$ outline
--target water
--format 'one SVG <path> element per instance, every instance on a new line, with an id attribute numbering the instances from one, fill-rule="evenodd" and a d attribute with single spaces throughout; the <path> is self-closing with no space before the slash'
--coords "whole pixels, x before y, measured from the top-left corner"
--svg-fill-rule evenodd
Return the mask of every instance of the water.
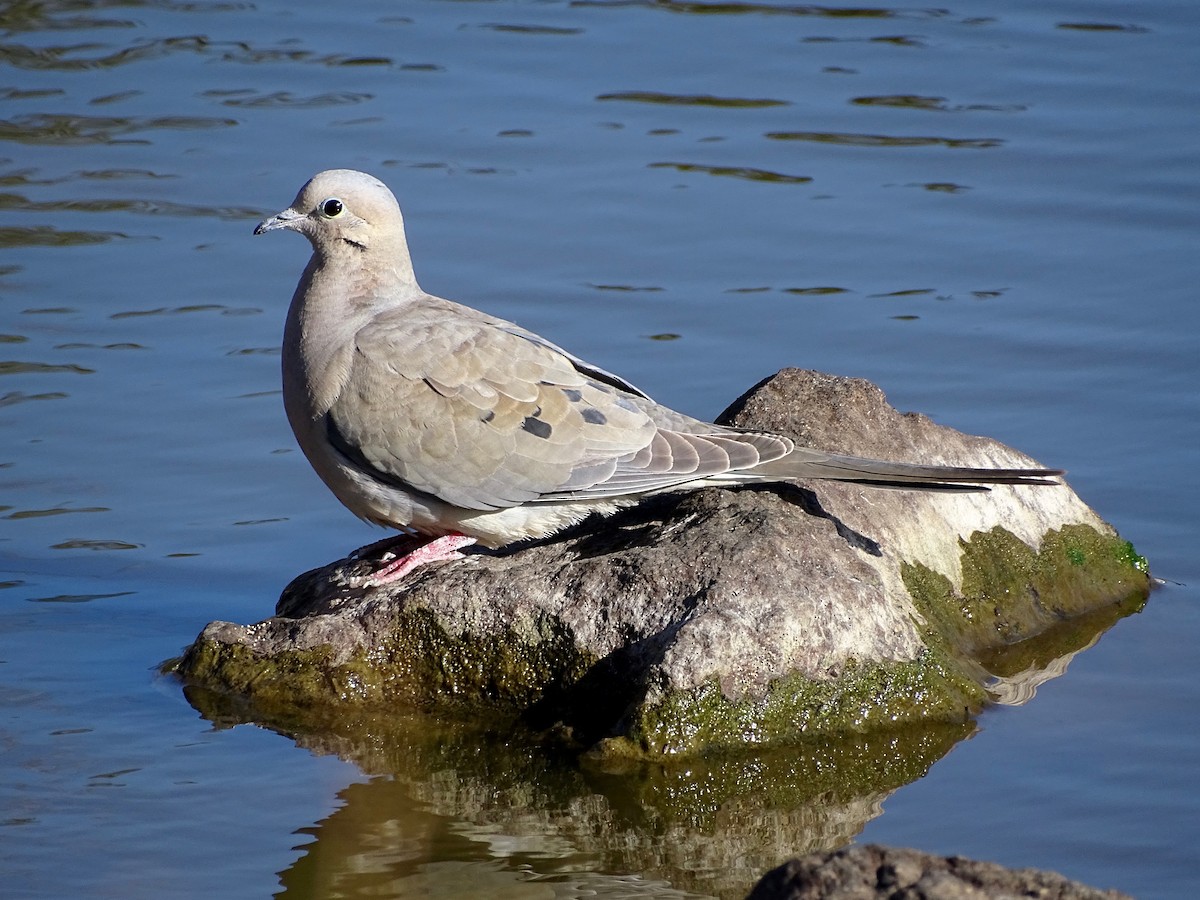
<path id="1" fill-rule="evenodd" d="M 8 897 L 379 896 L 738 896 L 758 871 L 810 846 L 868 839 L 1042 867 L 1148 898 L 1189 895 L 1200 819 L 1195 677 L 1200 368 L 1198 361 L 1197 11 L 1192 3 L 972 3 L 949 9 L 630 2 L 376 2 L 345 5 L 265 2 L 10 4 L 0 22 L 0 720 L 0 862 Z M 390 735 L 378 754 L 351 740 L 321 742 L 205 720 L 155 668 L 213 619 L 259 620 L 292 575 L 379 536 L 344 513 L 307 470 L 283 419 L 276 375 L 283 310 L 308 250 L 298 238 L 251 239 L 256 219 L 285 206 L 310 173 L 336 165 L 370 170 L 400 196 L 422 285 L 528 325 L 691 413 L 712 416 L 756 380 L 788 364 L 874 379 L 898 407 L 1007 442 L 1069 472 L 1073 487 L 1137 546 L 1167 584 L 1021 708 L 988 712 L 972 740 L 891 751 L 899 789 L 869 798 L 842 794 L 787 754 L 661 773 L 598 773 L 426 722 Z"/>

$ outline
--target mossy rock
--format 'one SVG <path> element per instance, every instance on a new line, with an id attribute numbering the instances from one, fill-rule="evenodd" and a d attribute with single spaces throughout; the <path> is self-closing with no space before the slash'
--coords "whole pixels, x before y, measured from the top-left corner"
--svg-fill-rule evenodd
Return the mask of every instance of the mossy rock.
<path id="1" fill-rule="evenodd" d="M 997 487 L 990 493 L 944 495 L 822 482 L 806 485 L 662 495 L 553 540 L 426 567 L 397 584 L 374 590 L 362 584 L 368 560 L 345 559 L 305 574 L 285 590 L 275 617 L 249 626 L 213 622 L 172 668 L 189 685 L 231 696 L 252 720 L 321 721 L 326 709 L 437 710 L 437 714 L 528 726 L 558 743 L 616 759 L 682 757 L 803 742 L 817 736 L 863 735 L 925 723 L 962 723 L 995 696 L 998 681 L 1026 679 L 1011 694 L 1023 697 L 1055 660 L 1086 646 L 1116 619 L 1140 608 L 1151 586 L 1145 561 L 1066 486 Z M 872 384 L 795 371 L 782 373 L 739 401 L 736 424 L 785 432 L 808 444 L 887 458 L 942 460 L 964 465 L 1014 467 L 1037 465 L 1015 450 L 892 410 Z"/>

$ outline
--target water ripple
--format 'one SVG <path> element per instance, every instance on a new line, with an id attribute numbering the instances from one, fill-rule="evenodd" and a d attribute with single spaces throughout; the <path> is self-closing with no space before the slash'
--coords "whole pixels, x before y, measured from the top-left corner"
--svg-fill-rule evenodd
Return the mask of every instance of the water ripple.
<path id="1" fill-rule="evenodd" d="M 804 184 L 811 183 L 813 179 L 808 176 L 788 175 L 758 168 L 708 165 L 672 162 L 649 163 L 648 168 L 671 168 L 681 172 L 698 172 L 716 176 L 734 177 L 753 181 L 792 184 Z"/>
<path id="2" fill-rule="evenodd" d="M 82 71 L 113 68 L 129 64 L 159 59 L 170 54 L 181 52 L 202 53 L 208 49 L 210 43 L 207 37 L 197 35 L 135 41 L 132 45 L 113 51 L 103 44 L 89 43 L 62 46 L 32 47 L 21 44 L 0 44 L 0 60 L 15 68 L 39 71 Z"/>
<path id="3" fill-rule="evenodd" d="M 119 591 L 121 592 L 82 594 L 63 594 L 45 597 L 28 598 L 29 602 L 46 603 L 83 603 L 101 599 L 107 599 L 135 595 L 135 591 Z"/>
<path id="4" fill-rule="evenodd" d="M 926 46 L 924 39 L 918 36 L 908 35 L 881 35 L 868 38 L 823 36 L 809 36 L 801 38 L 801 43 L 884 43 L 897 46 L 910 47 L 922 47 Z"/>
<path id="5" fill-rule="evenodd" d="M 55 507 L 42 509 L 19 510 L 2 517 L 9 520 L 20 520 L 34 518 L 40 518 L 79 513 L 98 513 L 112 511 L 107 507 L 79 507 L 75 508 Z"/>
<path id="6" fill-rule="evenodd" d="M 94 374 L 94 370 L 74 364 L 53 364 L 23 361 L 0 361 L 0 376 L 12 374 L 39 374 L 63 372 L 70 372 L 80 374 Z"/>
<path id="7" fill-rule="evenodd" d="M 898 108 L 950 112 L 975 111 L 1016 112 L 1025 111 L 1027 107 L 1016 104 L 1001 105 L 989 104 L 973 104 L 951 105 L 946 98 L 916 95 L 879 95 L 853 98 L 850 102 L 855 105 L 868 106 L 878 106 Z"/>
<path id="8" fill-rule="evenodd" d="M 792 140 L 862 147 L 905 147 L 942 146 L 950 148 L 987 149 L 1003 145 L 1004 141 L 997 138 L 950 138 L 935 136 L 908 136 L 823 132 L 801 132 L 768 132 L 765 137 L 775 140 Z"/>
<path id="9" fill-rule="evenodd" d="M 496 23 L 486 23 L 478 26 L 482 29 L 505 33 L 514 33 L 539 36 L 564 36 L 575 35 L 584 33 L 584 29 L 580 28 Z"/>
<path id="10" fill-rule="evenodd" d="M 36 178 L 37 169 L 25 168 L 11 171 L 0 175 L 0 186 L 42 186 L 62 184 L 80 180 L 119 180 L 142 179 L 154 180 L 178 178 L 178 175 L 157 173 L 150 170 L 138 169 L 122 169 L 118 168 L 90 170 L 79 170 L 71 174 L 50 178 Z"/>
<path id="11" fill-rule="evenodd" d="M 1096 22 L 1061 22 L 1056 25 L 1058 29 L 1098 32 L 1121 32 L 1133 34 L 1142 34 L 1147 33 L 1151 30 L 1140 25 Z"/>
<path id="12" fill-rule="evenodd" d="M 236 91 L 207 91 L 202 96 L 218 98 L 225 96 L 220 101 L 223 105 L 241 108 L 287 108 L 304 109 L 357 104 L 373 99 L 373 95 L 366 93 L 342 92 L 329 92 L 308 96 L 298 96 L 286 91 L 279 91 L 267 93 L 245 89 Z"/>
<path id="13" fill-rule="evenodd" d="M 893 9 L 877 7 L 853 7 L 847 8 L 811 5 L 777 5 L 749 2 L 683 2 L 679 0 L 573 0 L 570 6 L 611 8 L 640 7 L 675 13 L 710 15 L 778 15 L 838 18 L 867 18 L 872 19 L 895 18 L 938 18 L 950 15 L 949 11 L 944 9 Z"/>
<path id="14" fill-rule="evenodd" d="M 111 314 L 109 318 L 114 320 L 149 316 L 183 314 L 202 312 L 218 312 L 223 315 L 254 315 L 262 313 L 261 309 L 250 307 L 228 307 L 222 304 L 213 304 L 195 304 L 176 307 L 160 307 L 148 309 L 123 311 Z"/>
<path id="15" fill-rule="evenodd" d="M 63 399 L 67 398 L 69 395 L 63 392 L 47 392 L 35 394 L 29 394 L 19 391 L 10 391 L 0 396 L 0 408 L 15 405 L 21 403 L 33 401 Z"/>
<path id="16" fill-rule="evenodd" d="M 101 550 L 119 550 L 142 549 L 144 545 L 117 540 L 70 539 L 51 546 L 51 549 L 78 549 Z"/>
<path id="17" fill-rule="evenodd" d="M 77 246 L 104 243 L 113 240 L 127 238 L 126 234 L 118 232 L 63 230 L 44 225 L 27 227 L 9 226 L 0 227 L 0 247 L 31 247 L 35 246 L 48 247 Z"/>
<path id="18" fill-rule="evenodd" d="M 762 99 L 727 97 L 720 97 L 704 94 L 686 95 L 647 91 L 624 91 L 598 95 L 596 99 L 600 101 L 626 101 L 666 105 L 697 106 L 723 108 L 759 108 L 791 105 L 789 101 L 768 98 Z"/>
<path id="19" fill-rule="evenodd" d="M 40 212 L 78 212 L 99 213 L 122 212 L 150 215 L 164 215 L 178 217 L 212 217 L 224 220 L 249 220 L 261 218 L 261 211 L 243 207 L 213 207 L 192 205 L 162 200 L 124 199 L 106 199 L 34 201 L 16 193 L 0 193 L 0 211 L 9 209 Z"/>
<path id="20" fill-rule="evenodd" d="M 57 146 L 99 143 L 150 143 L 145 140 L 119 140 L 122 136 L 150 130 L 166 130 L 177 131 L 233 127 L 239 123 L 234 119 L 211 117 L 178 115 L 147 118 L 94 116 L 38 113 L 0 120 L 0 140 L 26 144 L 47 144 Z"/>
<path id="21" fill-rule="evenodd" d="M 782 289 L 784 293 L 801 296 L 823 296 L 849 293 L 849 289 L 833 286 L 813 286 L 811 287 L 795 287 Z"/>

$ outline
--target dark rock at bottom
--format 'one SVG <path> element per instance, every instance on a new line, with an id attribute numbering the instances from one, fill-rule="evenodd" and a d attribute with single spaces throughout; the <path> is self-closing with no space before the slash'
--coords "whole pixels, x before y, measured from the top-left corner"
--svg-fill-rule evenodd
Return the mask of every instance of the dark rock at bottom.
<path id="1" fill-rule="evenodd" d="M 1114 890 L 1100 890 L 1069 879 L 1056 873 L 1037 869 L 1011 869 L 998 864 L 955 856 L 943 857 L 911 849 L 886 847 L 871 844 L 812 854 L 789 861 L 767 873 L 749 894 L 747 900 L 873 900 L 1000 900 L 1004 898 L 1036 898 L 1050 900 L 1128 900 L 1128 895 Z"/>

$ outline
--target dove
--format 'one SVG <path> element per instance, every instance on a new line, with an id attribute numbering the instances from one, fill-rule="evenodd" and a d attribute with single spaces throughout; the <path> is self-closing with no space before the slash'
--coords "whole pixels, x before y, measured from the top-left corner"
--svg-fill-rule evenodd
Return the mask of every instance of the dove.
<path id="1" fill-rule="evenodd" d="M 399 204 L 388 186 L 365 172 L 337 169 L 320 172 L 305 183 L 289 207 L 259 223 L 255 235 L 286 229 L 305 236 L 313 248 L 287 312 L 282 351 L 283 404 L 298 444 L 315 472 L 344 506 L 364 520 L 402 533 L 370 547 L 395 544 L 408 550 L 378 567 L 368 579 L 373 586 L 394 582 L 422 564 L 461 557 L 461 549 L 476 543 L 488 548 L 550 536 L 594 514 L 609 515 L 652 494 L 712 486 L 821 479 L 908 488 L 987 490 L 986 484 L 1054 485 L 1061 469 L 975 468 L 890 462 L 801 447 L 786 436 L 711 424 L 664 407 L 626 380 L 584 360 L 519 325 L 425 292 L 416 281 Z"/>

